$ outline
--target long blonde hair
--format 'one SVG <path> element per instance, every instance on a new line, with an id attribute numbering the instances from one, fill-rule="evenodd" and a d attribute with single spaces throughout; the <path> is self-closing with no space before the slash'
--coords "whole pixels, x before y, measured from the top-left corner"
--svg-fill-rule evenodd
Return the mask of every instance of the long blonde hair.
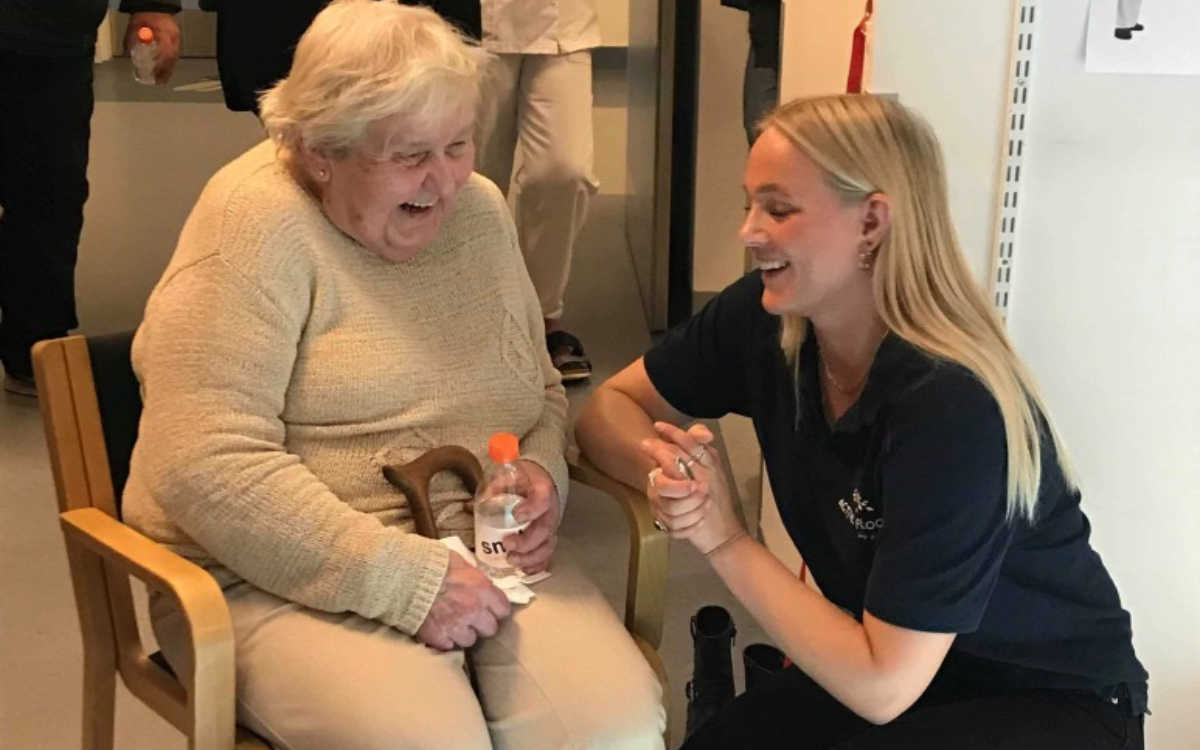
<path id="1" fill-rule="evenodd" d="M 763 121 L 760 130 L 775 129 L 822 169 L 831 187 L 849 201 L 860 201 L 882 192 L 890 199 L 892 223 L 876 254 L 872 288 L 877 309 L 889 331 L 934 357 L 958 363 L 972 372 L 992 392 L 1005 425 L 1007 448 L 1007 515 L 1034 520 L 1041 478 L 1042 427 L 1048 430 L 1068 482 L 1074 483 L 1064 448 L 1033 377 L 1014 350 L 998 315 L 966 263 L 949 215 L 947 188 L 938 142 L 927 122 L 895 101 L 870 95 L 839 95 L 796 100 L 780 106 Z M 790 363 L 796 364 L 808 327 L 806 319 L 784 315 L 781 344 Z"/>

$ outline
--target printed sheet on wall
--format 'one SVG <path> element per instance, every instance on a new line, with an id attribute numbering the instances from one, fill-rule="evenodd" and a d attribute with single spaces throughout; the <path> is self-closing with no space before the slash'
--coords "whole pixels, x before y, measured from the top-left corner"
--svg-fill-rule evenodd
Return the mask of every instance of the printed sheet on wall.
<path id="1" fill-rule="evenodd" d="M 1086 70 L 1090 73 L 1116 73 L 1170 75 L 1200 75 L 1200 0 L 1091 0 L 1086 46 Z"/>

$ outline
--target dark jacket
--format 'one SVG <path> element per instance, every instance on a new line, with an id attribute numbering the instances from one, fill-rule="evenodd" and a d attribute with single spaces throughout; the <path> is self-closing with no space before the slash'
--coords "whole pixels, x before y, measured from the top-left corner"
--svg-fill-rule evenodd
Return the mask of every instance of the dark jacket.
<path id="1" fill-rule="evenodd" d="M 95 47 L 97 30 L 108 6 L 107 0 L 0 0 L 0 49 L 24 55 L 55 56 L 90 55 Z M 181 0 L 121 0 L 120 10 L 124 12 L 154 12 L 179 13 Z"/>
<path id="2" fill-rule="evenodd" d="M 296 44 L 312 21 L 329 0 L 203 0 L 202 8 L 218 11 L 217 52 L 220 75 L 226 103 L 230 110 L 258 112 L 257 96 L 289 73 Z M 421 4 L 432 8 L 472 37 L 478 39 L 480 35 L 480 0 L 403 0 L 410 4 Z"/>

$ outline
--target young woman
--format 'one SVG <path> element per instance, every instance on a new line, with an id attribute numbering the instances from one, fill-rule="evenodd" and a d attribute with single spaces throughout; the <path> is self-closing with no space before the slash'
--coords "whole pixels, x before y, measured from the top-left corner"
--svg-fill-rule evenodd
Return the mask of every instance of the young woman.
<path id="1" fill-rule="evenodd" d="M 751 205 L 741 235 L 761 267 L 720 294 L 703 311 L 598 390 L 578 422 L 577 438 L 590 459 L 633 484 L 650 480 L 650 500 L 664 530 L 693 544 L 791 659 L 795 667 L 736 700 L 689 739 L 690 748 L 1112 748 L 1141 747 L 1147 676 L 1132 648 L 1130 619 L 1101 560 L 1089 545 L 1089 526 L 1045 405 L 983 291 L 974 283 L 951 226 L 939 147 L 927 124 L 896 102 L 869 96 L 837 96 L 790 102 L 768 116 L 748 161 L 745 184 Z M 686 416 L 715 417 L 732 412 L 752 417 L 784 524 L 824 594 L 803 585 L 741 527 L 707 429 L 679 429 Z"/>

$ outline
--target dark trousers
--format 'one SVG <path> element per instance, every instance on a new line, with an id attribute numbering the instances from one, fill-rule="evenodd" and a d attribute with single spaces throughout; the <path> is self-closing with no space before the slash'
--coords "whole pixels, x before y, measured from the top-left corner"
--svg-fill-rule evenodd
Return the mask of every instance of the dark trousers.
<path id="1" fill-rule="evenodd" d="M 740 696 L 698 730 L 683 746 L 683 750 L 723 750 L 743 747 L 758 750 L 1062 750 L 1143 750 L 1142 716 L 1133 716 L 1127 706 L 1087 693 L 1047 690 L 989 693 L 937 679 L 915 705 L 897 719 L 883 726 L 872 725 L 843 706 L 794 666 Z"/>
<path id="2" fill-rule="evenodd" d="M 64 57 L 41 57 L 18 55 L 0 49 L 0 206 L 4 207 L 0 222 L 0 358 L 8 372 L 28 376 L 32 371 L 29 348 L 39 340 L 61 336 L 77 326 L 74 275 L 88 186 L 87 173 L 91 115 L 94 107 L 91 55 Z"/>
<path id="3" fill-rule="evenodd" d="M 743 83 L 743 123 L 748 142 L 752 146 L 757 137 L 757 126 L 779 103 L 778 86 L 779 82 L 781 5 L 779 0 L 752 0 L 747 5 L 748 14 L 749 48 Z"/>

